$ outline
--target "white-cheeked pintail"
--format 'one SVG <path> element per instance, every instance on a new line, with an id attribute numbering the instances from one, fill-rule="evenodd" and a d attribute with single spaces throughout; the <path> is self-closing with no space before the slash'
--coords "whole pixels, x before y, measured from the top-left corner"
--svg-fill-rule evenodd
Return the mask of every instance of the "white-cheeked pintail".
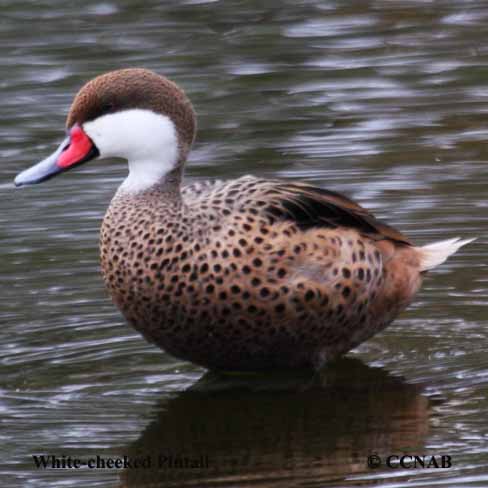
<path id="1" fill-rule="evenodd" d="M 171 354 L 215 370 L 255 370 L 310 367 L 318 368 L 353 348 L 385 328 L 408 305 L 419 288 L 424 273 L 440 264 L 470 240 L 453 239 L 418 247 L 398 231 L 380 221 L 361 206 L 337 193 L 302 183 L 245 176 L 235 180 L 198 183 L 181 187 L 183 168 L 196 134 L 196 118 L 191 103 L 181 89 L 164 77 L 144 69 L 123 69 L 99 76 L 86 84 L 74 99 L 67 120 L 68 136 L 51 156 L 16 176 L 16 186 L 38 183 L 88 161 L 118 157 L 128 160 L 129 174 L 116 193 L 103 220 L 100 245 L 103 277 L 113 300 L 127 319 L 145 338 Z"/>

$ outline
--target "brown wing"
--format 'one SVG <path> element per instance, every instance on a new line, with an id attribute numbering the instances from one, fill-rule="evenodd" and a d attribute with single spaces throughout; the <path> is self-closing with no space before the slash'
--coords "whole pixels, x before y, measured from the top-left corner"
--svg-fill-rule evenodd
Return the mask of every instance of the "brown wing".
<path id="1" fill-rule="evenodd" d="M 343 195 L 330 191 L 303 184 L 278 182 L 274 184 L 266 193 L 270 204 L 264 209 L 267 214 L 279 219 L 292 220 L 303 230 L 316 227 L 324 227 L 335 228 L 340 227 L 353 228 L 375 240 L 389 239 L 401 243 L 411 245 L 411 241 L 401 233 L 388 225 L 377 220 L 371 213 Z"/>

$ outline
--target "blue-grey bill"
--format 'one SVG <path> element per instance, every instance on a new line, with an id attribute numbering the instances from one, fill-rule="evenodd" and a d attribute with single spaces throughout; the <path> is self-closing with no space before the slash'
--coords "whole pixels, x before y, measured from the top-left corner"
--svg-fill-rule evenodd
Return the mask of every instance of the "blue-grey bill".
<path id="1" fill-rule="evenodd" d="M 70 138 L 66 137 L 55 152 L 43 160 L 18 174 L 14 181 L 16 187 L 20 186 L 36 184 L 46 180 L 52 177 L 63 170 L 63 169 L 57 166 L 57 161 L 60 155 L 70 142 Z"/>

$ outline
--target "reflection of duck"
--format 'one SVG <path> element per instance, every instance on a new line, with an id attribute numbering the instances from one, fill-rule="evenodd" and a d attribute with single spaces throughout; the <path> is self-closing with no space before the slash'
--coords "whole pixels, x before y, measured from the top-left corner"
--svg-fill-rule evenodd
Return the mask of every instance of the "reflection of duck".
<path id="1" fill-rule="evenodd" d="M 354 202 L 339 194 L 297 182 L 261 179 L 248 176 L 233 181 L 200 183 L 181 189 L 182 170 L 195 136 L 195 115 L 189 100 L 175 84 L 145 69 L 125 69 L 105 74 L 87 83 L 76 96 L 67 119 L 68 136 L 53 155 L 17 176 L 16 185 L 38 183 L 94 158 L 119 157 L 129 160 L 129 175 L 119 189 L 106 214 L 101 233 L 102 270 L 110 293 L 131 324 L 151 341 L 174 355 L 214 369 L 245 370 L 321 366 L 381 331 L 407 306 L 421 285 L 421 273 L 438 265 L 467 241 L 451 240 L 415 248 L 403 234 L 379 221 Z"/>
<path id="2" fill-rule="evenodd" d="M 175 486 L 197 483 L 201 486 L 218 484 L 227 486 L 253 480 L 254 485 L 268 486 L 280 479 L 279 486 L 295 486 L 298 479 L 317 483 L 361 473 L 372 473 L 367 467 L 367 456 L 374 452 L 384 456 L 400 452 L 421 452 L 427 431 L 430 407 L 427 398 L 421 395 L 419 387 L 390 376 L 383 370 L 369 367 L 357 360 L 346 359 L 329 368 L 307 385 L 304 377 L 275 376 L 262 379 L 240 377 L 222 378 L 207 374 L 193 387 L 174 399 L 162 403 L 157 417 L 129 448 L 127 454 L 132 457 L 151 456 L 152 468 L 126 470 L 122 475 L 122 486 L 129 488 Z M 161 455 L 197 460 L 202 456 L 208 456 L 208 467 L 189 469 L 157 469 L 157 457 Z"/>

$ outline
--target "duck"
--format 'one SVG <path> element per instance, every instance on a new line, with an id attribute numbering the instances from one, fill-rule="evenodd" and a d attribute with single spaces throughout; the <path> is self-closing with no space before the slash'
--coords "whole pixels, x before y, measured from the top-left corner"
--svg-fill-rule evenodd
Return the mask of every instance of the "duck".
<path id="1" fill-rule="evenodd" d="M 197 182 L 186 186 L 182 184 L 183 169 L 196 135 L 196 113 L 184 91 L 166 77 L 144 68 L 126 68 L 102 74 L 87 82 L 75 96 L 66 120 L 67 135 L 54 153 L 15 177 L 15 186 L 35 185 L 91 161 L 120 158 L 128 161 L 128 175 L 116 192 L 103 219 L 100 234 L 101 273 L 112 300 L 129 323 L 149 341 L 175 357 L 212 370 L 233 372 L 302 369 L 320 370 L 387 327 L 412 301 L 426 273 L 473 239 L 449 239 L 417 247 L 404 234 L 373 216 L 370 212 L 342 194 L 298 181 L 262 178 L 246 175 L 233 180 Z"/>

